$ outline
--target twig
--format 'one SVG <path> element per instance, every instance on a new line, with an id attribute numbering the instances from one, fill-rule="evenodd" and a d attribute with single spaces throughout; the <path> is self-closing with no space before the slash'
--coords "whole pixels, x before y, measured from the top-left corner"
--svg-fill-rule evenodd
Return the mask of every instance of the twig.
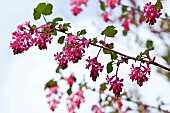
<path id="1" fill-rule="evenodd" d="M 90 43 L 91 45 L 105 49 L 120 55 L 126 57 L 128 59 L 136 60 L 136 58 L 134 57 L 129 56 L 125 54 L 119 52 L 108 48 L 106 47 L 101 46 L 96 44 Z M 148 62 L 148 63 L 159 67 L 168 71 L 170 71 L 170 68 L 169 68 L 158 63 L 154 61 L 152 62 L 142 59 L 138 60 L 144 62 Z"/>

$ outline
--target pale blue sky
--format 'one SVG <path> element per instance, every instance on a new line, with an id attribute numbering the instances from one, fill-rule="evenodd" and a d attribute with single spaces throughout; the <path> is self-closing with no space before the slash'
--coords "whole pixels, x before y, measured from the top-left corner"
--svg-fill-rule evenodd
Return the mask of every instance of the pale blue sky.
<path id="1" fill-rule="evenodd" d="M 41 24 L 45 21 L 41 20 L 35 21 L 32 16 L 33 10 L 41 0 L 29 0 L 25 1 L 21 0 L 17 0 L 13 1 L 9 0 L 0 0 L 0 13 L 1 17 L 0 22 L 0 70 L 0 113 L 51 113 L 46 102 L 45 95 L 44 90 L 43 92 L 44 84 L 49 80 L 57 76 L 55 73 L 55 68 L 57 67 L 57 63 L 54 59 L 53 54 L 61 50 L 61 46 L 56 46 L 55 42 L 58 40 L 54 39 L 52 44 L 47 47 L 50 48 L 46 51 L 40 51 L 37 47 L 33 47 L 28 51 L 23 54 L 17 55 L 14 56 L 11 49 L 10 50 L 9 45 L 11 38 L 11 32 L 16 30 L 17 25 L 24 23 L 26 21 L 30 20 L 32 24 Z M 98 11 L 99 7 L 95 0 L 94 1 L 90 0 L 89 7 L 82 13 L 79 16 L 75 17 L 71 14 L 68 0 L 62 0 L 62 3 L 58 0 L 45 0 L 42 2 L 48 2 L 53 3 L 54 6 L 53 15 L 46 19 L 51 19 L 58 16 L 63 17 L 66 22 L 71 22 L 73 26 L 72 31 L 76 33 L 78 29 L 79 30 L 86 28 L 88 33 L 87 37 L 91 37 L 100 36 L 100 31 L 107 25 L 101 21 L 101 18 L 98 18 L 100 15 Z M 143 93 L 144 101 L 150 104 L 155 104 L 154 100 L 160 95 L 164 101 L 170 103 L 170 90 L 168 89 L 170 84 L 166 82 L 165 78 L 159 76 L 153 71 L 150 80 L 140 89 L 141 95 Z M 74 72 L 80 80 L 83 74 L 87 75 L 90 73 L 84 69 L 84 62 L 82 62 L 78 65 L 71 65 L 67 70 L 63 72 L 67 77 L 70 72 Z M 126 43 L 127 39 L 115 39 L 116 43 L 115 45 L 118 50 L 125 52 L 129 54 L 135 55 L 138 50 L 130 51 L 125 51 L 127 46 L 118 46 L 125 43 Z M 90 112 L 90 105 L 88 104 L 83 106 L 79 113 Z M 60 107 L 60 109 L 56 110 L 56 113 L 60 113 L 66 111 L 66 108 L 63 103 Z M 122 67 L 124 71 L 119 74 L 128 74 L 129 72 L 128 66 Z M 99 50 L 90 49 L 87 53 L 96 56 L 93 53 Z M 99 81 L 103 81 L 104 76 L 99 79 Z M 101 57 L 102 60 L 108 60 L 103 57 Z M 90 100 L 91 103 L 95 103 L 95 101 Z M 166 6 L 170 3 L 168 0 Z M 169 6 L 164 9 L 168 10 Z M 90 99 L 91 95 L 86 98 Z M 89 95 L 88 91 L 85 95 Z M 107 74 L 105 71 L 103 75 Z M 86 78 L 90 80 L 88 76 Z"/>

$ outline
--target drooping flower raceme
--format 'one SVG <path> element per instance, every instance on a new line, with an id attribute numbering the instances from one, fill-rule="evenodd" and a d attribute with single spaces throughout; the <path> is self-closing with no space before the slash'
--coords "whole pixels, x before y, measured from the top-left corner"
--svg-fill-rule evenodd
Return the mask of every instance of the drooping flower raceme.
<path id="1" fill-rule="evenodd" d="M 52 38 L 51 35 L 52 29 L 50 24 L 46 24 L 42 25 L 39 27 L 35 28 L 30 25 L 30 22 L 24 22 L 26 23 L 18 26 L 16 31 L 12 33 L 12 37 L 13 41 L 10 42 L 10 46 L 13 50 L 14 55 L 19 53 L 23 53 L 23 52 L 28 50 L 29 48 L 35 44 L 36 47 L 36 45 L 38 46 L 40 50 L 45 49 L 47 49 L 47 44 L 45 43 L 51 43 Z"/>
<path id="2" fill-rule="evenodd" d="M 85 51 L 85 47 L 88 47 L 89 46 L 89 42 L 84 38 L 81 39 L 77 36 L 68 36 L 65 40 L 65 46 L 63 48 L 63 52 L 58 53 L 58 52 L 53 56 L 55 56 L 55 60 L 59 61 L 59 66 L 63 69 L 67 68 L 68 64 L 68 61 L 70 61 L 74 63 L 76 63 L 80 60 L 81 60 L 84 55 Z"/>
<path id="3" fill-rule="evenodd" d="M 105 12 L 103 12 L 102 16 L 105 22 L 108 22 L 109 20 L 109 14 L 106 10 Z"/>
<path id="4" fill-rule="evenodd" d="M 113 76 L 109 78 L 108 74 L 106 80 L 107 85 L 110 85 L 109 91 L 113 90 L 111 91 L 114 93 L 115 97 L 119 97 L 120 96 L 120 92 L 122 92 L 122 90 L 123 86 L 124 86 L 122 82 L 123 82 L 124 79 L 119 79 L 119 77 L 115 76 Z M 115 80 L 112 79 L 116 78 L 115 79 Z"/>
<path id="5" fill-rule="evenodd" d="M 51 25 L 49 24 L 46 24 L 42 25 L 39 27 L 35 29 L 35 34 L 36 38 L 34 39 L 35 41 L 35 45 L 37 45 L 38 46 L 40 50 L 45 49 L 47 49 L 47 47 L 46 43 L 50 43 L 51 44 L 52 37 L 51 36 L 52 28 L 51 30 Z"/>
<path id="6" fill-rule="evenodd" d="M 32 30 L 30 24 L 30 22 L 24 22 L 26 23 L 18 26 L 16 31 L 12 33 L 12 37 L 13 41 L 10 42 L 10 46 L 13 50 L 14 55 L 19 53 L 23 53 L 23 52 L 28 50 L 32 45 L 33 47 L 34 42 L 34 38 L 33 40 L 31 32 Z"/>
<path id="7" fill-rule="evenodd" d="M 81 88 L 78 92 L 74 93 L 73 93 L 67 98 L 68 102 L 67 104 L 68 112 L 71 113 L 75 113 L 75 109 L 78 108 L 79 110 L 81 103 L 85 101 L 84 98 L 82 89 Z"/>
<path id="8" fill-rule="evenodd" d="M 143 82 L 148 81 L 148 79 L 147 75 L 150 75 L 151 70 L 149 66 L 149 63 L 146 63 L 147 66 L 140 65 L 140 66 L 135 67 L 134 64 L 132 64 L 131 73 L 129 74 L 130 78 L 132 81 L 133 83 L 134 80 L 138 82 L 136 83 L 140 86 L 144 85 L 143 84 Z"/>
<path id="9" fill-rule="evenodd" d="M 46 96 L 47 100 L 48 100 L 48 104 L 51 110 L 53 111 L 58 107 L 56 106 L 60 103 L 61 97 L 62 99 L 63 93 L 61 92 L 59 92 L 59 86 L 52 86 L 54 87 L 49 87 L 49 92 Z"/>
<path id="10" fill-rule="evenodd" d="M 156 23 L 156 18 L 159 18 L 162 13 L 160 13 L 161 10 L 160 9 L 156 9 L 155 5 L 151 5 L 153 4 L 150 2 L 148 3 L 146 3 L 143 10 L 143 13 L 146 19 L 146 23 L 149 23 L 149 25 L 154 25 L 152 24 Z"/>
<path id="11" fill-rule="evenodd" d="M 125 31 L 129 31 L 130 28 L 129 27 L 130 22 L 131 24 L 131 19 L 130 18 L 126 18 L 122 24 L 122 26 L 123 26 Z"/>
<path id="12" fill-rule="evenodd" d="M 89 55 L 88 59 L 85 60 L 89 63 L 86 65 L 86 69 L 89 69 L 90 71 L 90 77 L 92 77 L 92 80 L 95 81 L 96 81 L 97 77 L 99 77 L 99 72 L 102 72 L 104 67 L 104 65 L 103 65 L 97 61 L 97 57 L 91 59 Z M 92 69 L 90 69 L 90 68 L 91 68 Z"/>
<path id="13" fill-rule="evenodd" d="M 107 0 L 106 2 L 107 6 L 108 6 L 112 9 L 116 7 L 118 5 L 120 5 L 120 0 Z"/>
<path id="14" fill-rule="evenodd" d="M 87 0 L 70 0 L 70 5 L 73 6 L 71 5 L 75 6 L 71 9 L 71 13 L 72 11 L 73 15 L 77 16 L 75 15 L 79 14 L 82 10 L 81 5 L 83 5 L 83 3 L 86 7 L 87 4 Z"/>

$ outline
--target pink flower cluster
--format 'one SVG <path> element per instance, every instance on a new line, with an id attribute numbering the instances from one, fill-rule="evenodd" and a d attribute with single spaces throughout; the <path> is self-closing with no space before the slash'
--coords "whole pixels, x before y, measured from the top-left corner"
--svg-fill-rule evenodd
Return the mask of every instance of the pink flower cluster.
<path id="1" fill-rule="evenodd" d="M 151 2 L 148 3 L 146 3 L 143 10 L 143 13 L 146 19 L 146 23 L 149 23 L 149 25 L 154 25 L 152 24 L 156 23 L 156 18 L 159 18 L 162 13 L 159 12 L 162 10 L 159 9 L 157 10 L 154 4 L 153 6 Z"/>
<path id="2" fill-rule="evenodd" d="M 12 33 L 12 37 L 13 41 L 10 42 L 10 46 L 13 50 L 14 55 L 19 53 L 23 53 L 23 52 L 28 50 L 32 45 L 33 47 L 34 42 L 34 38 L 33 40 L 31 32 L 27 29 L 31 29 L 30 22 L 24 22 L 26 23 L 18 26 L 16 31 Z"/>
<path id="3" fill-rule="evenodd" d="M 149 66 L 149 63 L 146 63 L 147 67 L 146 67 L 142 65 L 138 66 L 139 67 L 134 67 L 134 63 L 133 65 L 132 63 L 131 74 L 129 74 L 130 78 L 132 81 L 132 83 L 135 79 L 136 80 L 138 85 L 141 86 L 143 85 L 143 82 L 148 81 L 147 73 L 149 76 L 151 71 L 151 70 Z"/>
<path id="4" fill-rule="evenodd" d="M 81 39 L 77 36 L 68 36 L 65 40 L 65 46 L 63 48 L 63 52 L 58 53 L 58 51 L 55 55 L 54 53 L 55 59 L 55 60 L 59 61 L 59 66 L 63 69 L 67 68 L 68 64 L 68 61 L 73 61 L 71 62 L 76 63 L 80 60 L 81 60 L 84 55 L 83 55 L 85 52 L 85 47 L 88 47 L 89 45 L 89 41 L 88 41 L 84 38 Z"/>
<path id="5" fill-rule="evenodd" d="M 51 28 L 50 25 L 44 24 L 46 25 L 41 25 L 41 26 L 34 29 L 31 27 L 30 22 L 24 22 L 26 23 L 18 26 L 16 31 L 12 33 L 12 37 L 13 41 L 10 42 L 10 46 L 13 50 L 14 55 L 19 53 L 23 53 L 23 52 L 28 50 L 29 48 L 35 44 L 35 47 L 37 44 L 40 50 L 45 49 L 47 49 L 46 43 L 51 43 L 52 38 L 50 32 L 51 32 Z M 35 34 L 35 37 L 33 37 L 33 34 Z"/>
<path id="6" fill-rule="evenodd" d="M 120 5 L 120 0 L 106 0 L 106 7 L 108 7 L 112 9 L 113 9 L 118 5 Z M 110 13 L 108 11 L 104 10 L 104 11 L 101 16 L 102 16 L 102 17 L 105 22 L 108 22 L 110 20 L 109 17 Z M 101 3 L 103 3 L 103 1 L 101 0 L 98 1 Z"/>
<path id="7" fill-rule="evenodd" d="M 35 41 L 35 45 L 37 45 L 41 51 L 43 49 L 47 49 L 47 47 L 46 43 L 52 44 L 51 43 L 52 38 L 51 35 L 51 30 L 52 32 L 51 25 L 49 24 L 46 24 L 42 25 L 36 29 L 35 29 L 34 33 L 35 31 L 35 37 L 36 37 L 34 41 Z"/>
<path id="8" fill-rule="evenodd" d="M 124 79 L 119 79 L 119 77 L 115 76 L 113 76 L 109 78 L 109 77 L 107 74 L 106 81 L 107 85 L 110 85 L 109 91 L 111 91 L 112 90 L 115 96 L 115 97 L 119 97 L 120 96 L 120 92 L 122 92 L 122 87 L 124 86 L 122 82 L 123 82 Z M 115 80 L 112 79 L 115 78 Z"/>
<path id="9" fill-rule="evenodd" d="M 90 69 L 91 66 L 90 75 L 91 78 L 92 76 L 92 80 L 95 81 L 96 81 L 97 77 L 99 77 L 99 71 L 102 72 L 104 67 L 104 65 L 103 65 L 97 61 L 97 57 L 90 59 L 90 55 L 87 60 L 86 58 L 86 61 L 89 63 L 86 65 L 86 69 Z"/>
<path id="10" fill-rule="evenodd" d="M 93 109 L 91 110 L 95 112 L 93 113 L 105 113 L 103 112 L 102 112 L 101 107 L 100 109 L 97 105 L 93 105 L 91 109 Z"/>
<path id="11" fill-rule="evenodd" d="M 52 86 L 54 87 L 49 87 L 49 91 L 50 91 L 46 96 L 46 97 L 48 100 L 48 105 L 49 105 L 51 110 L 54 111 L 55 109 L 55 107 L 56 109 L 58 104 L 59 104 L 63 94 L 62 92 L 59 92 L 59 87 L 57 86 Z M 57 98 L 56 96 L 57 94 Z"/>
<path id="12" fill-rule="evenodd" d="M 116 7 L 118 5 L 120 5 L 120 0 L 107 0 L 106 2 L 107 6 L 108 6 L 112 9 Z"/>
<path id="13" fill-rule="evenodd" d="M 68 102 L 67 104 L 68 112 L 71 113 L 75 113 L 75 109 L 78 108 L 79 109 L 82 102 L 86 101 L 84 100 L 83 91 L 80 89 L 78 92 L 74 93 L 73 93 L 67 98 Z"/>
<path id="14" fill-rule="evenodd" d="M 81 5 L 85 4 L 83 5 L 87 6 L 87 0 L 70 0 L 70 5 L 74 5 L 75 6 L 71 9 L 71 13 L 72 11 L 73 15 L 77 16 L 75 15 L 79 14 L 82 10 Z"/>
<path id="15" fill-rule="evenodd" d="M 137 24 L 132 22 L 134 21 L 131 20 L 136 19 L 135 14 L 136 16 L 136 13 L 134 9 L 132 7 L 131 9 L 124 13 L 128 14 L 124 17 L 119 17 L 119 21 L 122 22 L 122 25 L 125 31 L 129 31 L 130 27 L 129 29 L 129 25 L 130 23 Z"/>

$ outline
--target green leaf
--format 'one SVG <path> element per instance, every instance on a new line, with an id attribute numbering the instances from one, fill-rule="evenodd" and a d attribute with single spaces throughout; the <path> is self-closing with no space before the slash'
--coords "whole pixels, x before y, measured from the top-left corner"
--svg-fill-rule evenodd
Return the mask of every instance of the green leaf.
<path id="1" fill-rule="evenodd" d="M 37 20 L 41 18 L 41 14 L 45 15 L 49 15 L 52 14 L 52 10 L 53 8 L 52 4 L 48 3 L 49 4 L 43 3 L 39 3 L 37 7 L 35 8 L 34 9 L 33 15 L 35 20 Z"/>
<path id="2" fill-rule="evenodd" d="M 123 14 L 122 13 L 121 18 L 127 18 L 128 16 L 128 14 Z"/>
<path id="3" fill-rule="evenodd" d="M 60 44 L 63 44 L 64 42 L 65 36 L 61 36 L 58 40 L 59 45 Z"/>
<path id="4" fill-rule="evenodd" d="M 81 89 L 86 86 L 86 83 L 80 83 L 79 85 L 80 89 Z"/>
<path id="5" fill-rule="evenodd" d="M 88 32 L 86 32 L 86 29 L 85 29 L 82 30 L 77 32 L 77 34 L 78 36 L 83 35 L 84 35 Z"/>
<path id="6" fill-rule="evenodd" d="M 113 106 L 113 102 L 112 101 L 108 101 L 108 106 Z"/>
<path id="7" fill-rule="evenodd" d="M 111 26 L 106 27 L 105 31 L 104 29 L 101 34 L 106 36 L 109 37 L 113 37 L 117 34 L 117 30 L 115 30 L 115 27 L 111 25 Z"/>
<path id="8" fill-rule="evenodd" d="M 105 81 L 104 84 L 103 82 L 100 86 L 100 90 L 101 88 L 104 92 L 107 88 Z"/>
<path id="9" fill-rule="evenodd" d="M 123 13 L 127 11 L 128 6 L 123 5 L 122 7 L 122 11 Z"/>
<path id="10" fill-rule="evenodd" d="M 111 54 L 111 51 L 107 50 L 108 49 L 103 49 L 104 54 Z"/>
<path id="11" fill-rule="evenodd" d="M 142 52 L 140 52 L 140 54 L 136 56 L 135 60 L 136 58 L 136 60 L 140 60 L 142 56 Z"/>
<path id="12" fill-rule="evenodd" d="M 156 9 L 163 9 L 162 2 L 161 4 L 160 0 L 157 0 L 157 3 L 155 5 Z"/>
<path id="13" fill-rule="evenodd" d="M 149 48 L 153 47 L 153 41 L 151 40 L 147 40 L 146 45 L 147 48 Z"/>
<path id="14" fill-rule="evenodd" d="M 32 25 L 32 29 L 36 29 L 36 25 Z"/>
<path id="15" fill-rule="evenodd" d="M 64 25 L 63 25 L 65 30 L 68 31 L 69 26 L 71 29 L 70 23 L 64 23 Z"/>
<path id="16" fill-rule="evenodd" d="M 67 44 L 66 47 L 67 48 L 71 47 L 73 45 L 71 44 Z"/>
<path id="17" fill-rule="evenodd" d="M 75 76 L 72 78 L 76 83 L 77 80 Z"/>
<path id="18" fill-rule="evenodd" d="M 127 35 L 127 31 L 125 30 L 123 30 L 123 36 L 126 36 Z"/>
<path id="19" fill-rule="evenodd" d="M 146 55 L 149 54 L 150 51 L 155 49 L 153 48 L 155 47 L 151 47 L 149 48 L 142 53 L 142 55 Z"/>
<path id="20" fill-rule="evenodd" d="M 111 60 L 116 60 L 118 57 L 116 53 L 112 52 L 111 55 Z"/>
<path id="21" fill-rule="evenodd" d="M 93 37 L 92 43 L 95 44 L 98 42 L 97 37 L 95 37 L 94 39 Z"/>
<path id="22" fill-rule="evenodd" d="M 167 13 L 165 13 L 165 18 L 168 19 L 169 17 Z"/>
<path id="23" fill-rule="evenodd" d="M 56 22 L 60 21 L 63 21 L 63 19 L 59 17 L 55 18 L 54 18 L 52 22 L 52 24 L 53 26 L 59 24 Z"/>
<path id="24" fill-rule="evenodd" d="M 67 90 L 67 94 L 70 95 L 72 94 L 72 90 L 71 87 Z"/>
<path id="25" fill-rule="evenodd" d="M 113 62 L 112 61 L 108 63 L 106 69 L 107 67 L 107 73 L 111 73 L 113 70 L 113 65 L 112 64 Z"/>
<path id="26" fill-rule="evenodd" d="M 52 32 L 51 33 L 52 35 L 57 36 L 57 31 L 55 30 Z"/>
<path id="27" fill-rule="evenodd" d="M 103 10 L 104 11 L 106 7 L 104 1 L 103 3 L 101 0 L 100 5 L 101 10 Z"/>
<path id="28" fill-rule="evenodd" d="M 101 95 L 99 99 L 99 104 L 101 104 L 103 100 L 102 101 Z"/>
<path id="29" fill-rule="evenodd" d="M 45 5 L 43 12 L 42 10 L 42 14 L 47 15 L 48 15 L 52 14 L 53 5 L 49 3 L 47 5 L 46 3 L 46 7 Z"/>
<path id="30" fill-rule="evenodd" d="M 105 98 L 105 101 L 107 101 L 109 97 L 108 94 Z"/>
<path id="31" fill-rule="evenodd" d="M 52 79 L 46 83 L 45 86 L 44 90 L 47 88 L 55 86 L 57 86 L 57 81 L 55 81 Z"/>
<path id="32" fill-rule="evenodd" d="M 60 73 L 60 69 L 61 69 L 59 65 L 56 69 L 56 73 Z"/>

